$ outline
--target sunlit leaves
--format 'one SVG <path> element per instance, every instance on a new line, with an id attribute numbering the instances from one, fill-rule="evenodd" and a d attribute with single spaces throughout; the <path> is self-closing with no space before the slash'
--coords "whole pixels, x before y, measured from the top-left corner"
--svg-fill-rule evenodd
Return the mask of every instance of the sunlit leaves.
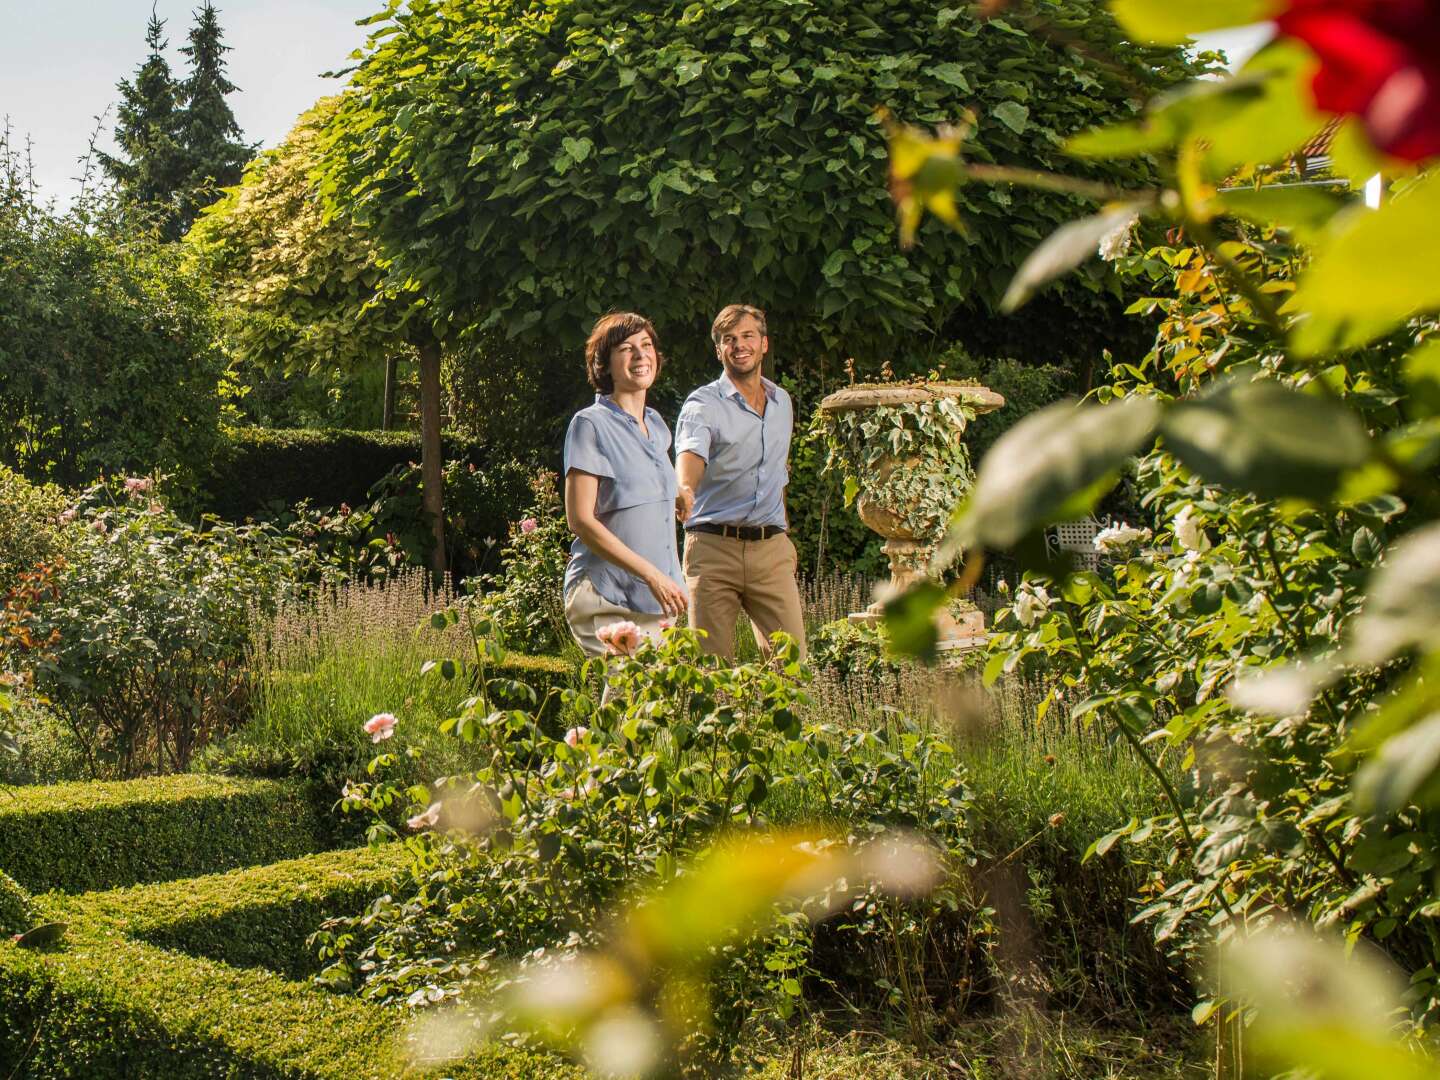
<path id="1" fill-rule="evenodd" d="M 1345 406 L 1323 397 L 1298 391 L 1272 379 L 1226 381 L 1199 398 L 1177 404 L 1167 416 L 1163 428 L 1166 445 L 1203 479 L 1270 498 L 1296 497 L 1321 501 L 1334 495 L 1343 472 L 1363 466 L 1372 454 L 1369 438 L 1355 414 Z"/>
<path id="2" fill-rule="evenodd" d="M 982 462 L 971 494 L 951 528 L 956 540 L 965 547 L 1005 548 L 1013 546 L 1028 534 L 1053 521 L 1083 516 L 1096 499 L 1112 486 L 1121 464 L 1151 440 L 1160 411 L 1158 404 L 1149 398 L 1133 398 L 1105 406 L 1059 403 L 1028 416 L 1000 437 Z"/>
<path id="3" fill-rule="evenodd" d="M 1312 265 L 1302 277 L 1291 306 L 1299 315 L 1292 341 L 1297 351 L 1307 355 L 1360 345 L 1395 327 L 1400 321 L 1419 311 L 1440 308 L 1440 274 L 1435 273 L 1435 255 L 1440 249 L 1440 171 L 1422 176 L 1375 212 L 1357 207 L 1336 221 L 1332 232 L 1318 248 Z"/>
<path id="4" fill-rule="evenodd" d="M 1431 524 L 1410 533 L 1391 547 L 1384 562 L 1371 579 L 1365 606 L 1355 622 L 1347 654 L 1357 663 L 1380 663 L 1409 648 L 1435 649 L 1440 646 L 1440 525 Z"/>
<path id="5" fill-rule="evenodd" d="M 1215 974 L 1222 989 L 1254 1009 L 1254 1023 L 1246 1032 L 1247 1059 L 1253 1055 L 1271 1069 L 1300 1069 L 1319 1080 L 1435 1080 L 1440 1074 L 1426 1057 L 1410 1049 L 1396 1037 L 1396 1017 L 1404 1013 L 1405 976 L 1372 948 L 1349 949 L 1340 941 L 1318 937 L 1310 927 L 1277 920 L 1261 931 L 1234 938 L 1224 946 Z"/>
<path id="6" fill-rule="evenodd" d="M 1276 184 L 1258 188 L 1231 188 L 1219 193 L 1216 202 L 1223 212 L 1262 226 L 1274 225 L 1289 229 L 1299 238 L 1307 241 L 1314 238 L 1346 204 L 1339 196 L 1320 187 Z"/>
<path id="7" fill-rule="evenodd" d="M 1181 44 L 1206 31 L 1261 22 L 1271 17 L 1282 5 L 1276 0 L 1217 0 L 1203 4 L 1174 3 L 1169 0 L 1112 0 L 1111 10 L 1124 28 L 1137 39 L 1166 44 Z"/>

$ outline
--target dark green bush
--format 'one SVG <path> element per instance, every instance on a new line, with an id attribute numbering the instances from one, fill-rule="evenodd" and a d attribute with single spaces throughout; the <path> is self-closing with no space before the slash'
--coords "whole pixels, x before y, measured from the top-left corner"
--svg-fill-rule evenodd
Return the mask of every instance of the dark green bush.
<path id="1" fill-rule="evenodd" d="M 420 441 L 417 433 L 398 432 L 249 428 L 224 428 L 205 476 L 201 508 L 232 522 L 267 515 L 305 500 L 318 507 L 355 506 L 365 502 L 372 486 L 392 469 L 420 459 Z M 460 436 L 446 435 L 443 445 L 447 459 L 459 458 L 484 468 L 488 457 L 478 443 Z"/>
<path id="2" fill-rule="evenodd" d="M 323 807 L 317 806 L 304 786 L 293 783 L 185 775 L 131 781 L 78 783 L 16 788 L 0 801 L 0 868 L 28 889 L 79 892 L 214 872 L 306 854 L 329 846 L 331 830 Z"/>

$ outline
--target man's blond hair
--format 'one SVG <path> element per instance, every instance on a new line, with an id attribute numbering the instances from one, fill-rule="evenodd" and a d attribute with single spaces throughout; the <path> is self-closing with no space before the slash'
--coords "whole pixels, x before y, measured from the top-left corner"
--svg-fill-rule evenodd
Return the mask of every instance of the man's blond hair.
<path id="1" fill-rule="evenodd" d="M 739 303 L 726 306 L 716 317 L 712 325 L 712 341 L 718 347 L 724 334 L 733 328 L 743 318 L 747 316 L 754 318 L 759 324 L 762 336 L 768 336 L 765 312 L 757 307 Z"/>

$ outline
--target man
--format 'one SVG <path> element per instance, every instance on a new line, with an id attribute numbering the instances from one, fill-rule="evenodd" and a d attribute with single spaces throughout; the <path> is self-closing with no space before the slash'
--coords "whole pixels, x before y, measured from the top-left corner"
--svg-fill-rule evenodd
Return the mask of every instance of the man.
<path id="1" fill-rule="evenodd" d="M 695 390 L 686 401 L 677 424 L 675 448 L 679 491 L 676 509 L 686 531 L 683 571 L 690 594 L 689 625 L 706 632 L 705 649 L 733 659 L 735 623 L 740 609 L 748 614 L 762 650 L 768 653 L 771 633 L 781 629 L 795 638 L 803 659 L 806 641 L 796 576 L 797 554 L 788 534 L 784 499 L 794 412 L 789 395 L 761 373 L 769 345 L 764 311 L 736 303 L 718 313 L 711 334 L 723 371 L 718 379 Z"/>

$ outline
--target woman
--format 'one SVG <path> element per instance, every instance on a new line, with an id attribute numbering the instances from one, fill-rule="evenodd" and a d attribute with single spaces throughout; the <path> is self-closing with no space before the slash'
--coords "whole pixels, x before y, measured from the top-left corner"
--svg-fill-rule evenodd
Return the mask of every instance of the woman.
<path id="1" fill-rule="evenodd" d="M 685 611 L 689 602 L 677 553 L 675 519 L 676 479 L 670 455 L 671 433 L 659 414 L 644 401 L 664 362 L 652 324 L 634 313 L 613 313 L 598 320 L 586 345 L 586 375 L 597 392 L 595 402 L 573 416 L 566 437 L 564 454 L 566 518 L 575 539 L 564 585 L 566 619 L 574 638 L 587 655 L 603 655 L 607 649 L 599 634 L 615 623 L 632 622 L 644 633 L 657 636 L 662 626 Z"/>

